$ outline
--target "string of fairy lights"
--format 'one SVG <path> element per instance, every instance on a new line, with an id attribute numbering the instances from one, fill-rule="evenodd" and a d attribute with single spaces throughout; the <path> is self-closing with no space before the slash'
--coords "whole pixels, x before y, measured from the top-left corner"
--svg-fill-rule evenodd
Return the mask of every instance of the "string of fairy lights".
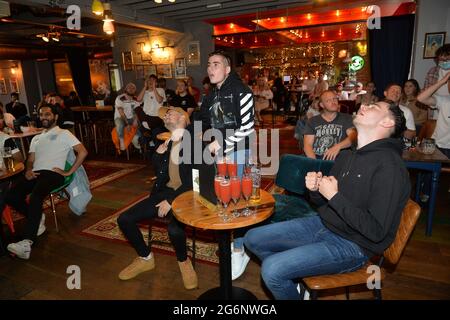
<path id="1" fill-rule="evenodd" d="M 269 51 L 256 49 L 253 50 L 253 54 L 260 67 L 271 66 L 275 64 L 283 68 L 294 67 L 316 67 L 324 65 L 333 65 L 335 58 L 335 46 L 331 43 L 314 43 L 303 46 L 288 47 L 275 49 Z"/>

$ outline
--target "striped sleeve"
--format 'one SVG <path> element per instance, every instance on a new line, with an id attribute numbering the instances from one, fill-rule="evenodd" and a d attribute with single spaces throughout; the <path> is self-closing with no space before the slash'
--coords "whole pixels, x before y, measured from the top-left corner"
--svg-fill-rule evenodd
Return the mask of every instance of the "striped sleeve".
<path id="1" fill-rule="evenodd" d="M 247 137 L 254 132 L 254 104 L 253 93 L 239 93 L 239 115 L 241 124 L 239 128 L 235 130 L 233 135 L 226 137 L 225 140 L 226 147 L 224 151 L 226 154 L 232 152 L 234 149 L 236 144 Z"/>

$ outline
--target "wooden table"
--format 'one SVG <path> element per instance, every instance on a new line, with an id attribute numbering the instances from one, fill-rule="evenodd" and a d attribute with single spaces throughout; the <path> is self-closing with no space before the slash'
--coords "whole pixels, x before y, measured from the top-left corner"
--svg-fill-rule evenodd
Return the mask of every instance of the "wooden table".
<path id="1" fill-rule="evenodd" d="M 23 163 L 21 162 L 14 162 L 14 170 L 0 170 L 0 180 L 3 180 L 13 176 L 23 171 L 25 167 Z"/>
<path id="2" fill-rule="evenodd" d="M 256 213 L 248 217 L 240 217 L 232 219 L 231 221 L 225 222 L 219 217 L 216 210 L 211 210 L 200 202 L 201 198 L 197 192 L 191 191 L 186 192 L 177 197 L 172 203 L 172 211 L 176 219 L 185 224 L 196 228 L 213 230 L 217 231 L 219 246 L 220 286 L 209 290 L 202 294 L 199 299 L 213 300 L 225 299 L 242 300 L 253 300 L 257 298 L 250 292 L 242 288 L 232 286 L 231 273 L 231 259 L 230 236 L 231 230 L 251 226 L 256 224 L 270 217 L 273 211 L 275 200 L 271 194 L 261 189 L 261 201 L 257 204 Z M 241 199 L 236 208 L 241 208 L 245 207 L 245 202 Z M 234 209 L 234 205 L 230 204 L 227 210 L 231 213 Z"/>
<path id="3" fill-rule="evenodd" d="M 442 163 L 450 163 L 450 159 L 448 158 L 437 148 L 433 154 L 424 154 L 414 148 L 409 150 L 405 150 L 402 156 L 406 164 L 406 167 L 410 169 L 415 169 L 429 171 L 431 172 L 432 176 L 430 195 L 428 206 L 428 212 L 426 232 L 427 237 L 432 235 L 432 224 L 435 211 L 435 205 L 437 194 Z M 416 183 L 415 200 L 416 202 L 420 203 L 419 197 L 421 186 L 421 176 L 420 172 Z"/>
<path id="4" fill-rule="evenodd" d="M 23 159 L 26 159 L 27 157 L 27 151 L 25 147 L 24 138 L 31 137 L 39 134 L 45 129 L 41 128 L 35 128 L 32 130 L 30 130 L 26 132 L 10 134 L 10 137 L 20 139 L 22 155 L 23 155 Z"/>

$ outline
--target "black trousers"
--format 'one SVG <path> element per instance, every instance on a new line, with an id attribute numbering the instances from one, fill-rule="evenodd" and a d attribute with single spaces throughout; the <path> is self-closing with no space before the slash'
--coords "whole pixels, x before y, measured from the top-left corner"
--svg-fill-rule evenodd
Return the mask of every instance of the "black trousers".
<path id="1" fill-rule="evenodd" d="M 49 195 L 51 191 L 62 185 L 64 182 L 64 177 L 61 175 L 55 172 L 47 170 L 38 170 L 39 175 L 36 179 L 28 180 L 22 175 L 8 192 L 6 196 L 5 202 L 16 210 L 23 214 L 27 217 L 27 222 L 23 236 L 26 239 L 35 241 L 40 222 L 42 215 L 42 208 L 45 198 Z M 26 201 L 26 196 L 30 193 L 29 205 Z"/>
<path id="2" fill-rule="evenodd" d="M 163 189 L 161 192 L 151 194 L 150 197 L 138 203 L 120 215 L 117 220 L 119 227 L 136 251 L 139 256 L 144 257 L 148 256 L 150 253 L 150 246 L 145 243 L 143 236 L 138 226 L 139 222 L 157 217 L 158 209 L 156 205 L 166 199 L 166 194 Z M 186 237 L 185 230 L 185 225 L 174 218 L 171 210 L 168 214 L 170 221 L 168 228 L 168 232 L 170 240 L 175 250 L 177 260 L 181 262 L 187 259 Z M 149 229 L 149 243 L 151 240 L 151 226 Z"/>

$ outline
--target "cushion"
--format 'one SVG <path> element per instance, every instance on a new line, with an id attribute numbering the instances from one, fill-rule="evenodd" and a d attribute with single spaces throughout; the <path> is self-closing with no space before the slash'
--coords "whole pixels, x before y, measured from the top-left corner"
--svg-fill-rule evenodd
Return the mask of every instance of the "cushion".
<path id="1" fill-rule="evenodd" d="M 292 219 L 313 216 L 318 214 L 308 203 L 305 199 L 299 196 L 279 194 L 274 194 L 275 202 L 275 206 L 274 213 L 269 221 L 272 223 L 290 220 Z"/>

